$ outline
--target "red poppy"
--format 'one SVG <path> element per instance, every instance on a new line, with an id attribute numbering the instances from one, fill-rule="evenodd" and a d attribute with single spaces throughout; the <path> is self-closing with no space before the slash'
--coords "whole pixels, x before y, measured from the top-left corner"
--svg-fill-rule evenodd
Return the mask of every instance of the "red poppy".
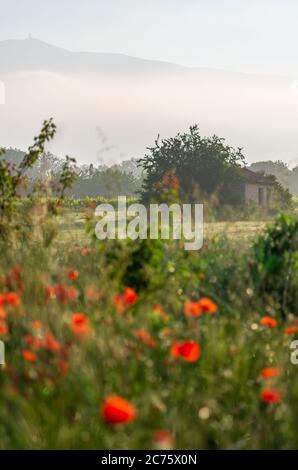
<path id="1" fill-rule="evenodd" d="M 158 345 L 157 341 L 155 340 L 151 334 L 144 329 L 139 329 L 134 332 L 135 337 L 145 344 L 147 346 L 151 348 L 156 348 Z"/>
<path id="2" fill-rule="evenodd" d="M 218 308 L 217 306 L 211 299 L 204 297 L 199 300 L 198 303 L 199 308 L 204 312 L 208 313 L 209 314 L 214 314 L 217 312 Z"/>
<path id="3" fill-rule="evenodd" d="M 115 425 L 122 424 L 126 424 L 131 422 L 135 420 L 136 416 L 136 410 L 134 406 L 130 402 L 123 398 L 115 395 L 111 395 L 106 398 L 103 403 L 101 407 L 101 413 L 103 418 L 105 422 Z"/>
<path id="4" fill-rule="evenodd" d="M 277 326 L 278 324 L 277 320 L 269 316 L 264 316 L 260 321 L 261 325 L 271 328 L 273 328 Z"/>
<path id="5" fill-rule="evenodd" d="M 186 316 L 191 317 L 198 317 L 202 315 L 202 310 L 198 303 L 199 302 L 186 301 L 184 305 L 184 312 Z"/>
<path id="6" fill-rule="evenodd" d="M 68 276 L 70 280 L 74 280 L 78 279 L 79 275 L 79 272 L 75 270 L 73 270 L 69 272 Z"/>
<path id="7" fill-rule="evenodd" d="M 5 294 L 0 294 L 0 307 L 3 307 L 5 304 Z"/>
<path id="8" fill-rule="evenodd" d="M 23 357 L 25 361 L 33 363 L 37 361 L 37 355 L 33 352 L 29 350 L 24 350 L 22 353 Z"/>
<path id="9" fill-rule="evenodd" d="M 4 320 L 0 320 L 0 336 L 3 336 L 7 334 L 8 332 L 8 328 L 6 322 Z"/>
<path id="10" fill-rule="evenodd" d="M 7 318 L 7 314 L 5 310 L 4 309 L 0 307 L 0 318 L 1 320 L 5 320 Z"/>
<path id="11" fill-rule="evenodd" d="M 138 298 L 138 296 L 135 290 L 131 288 L 125 288 L 122 294 L 118 294 L 114 297 L 114 301 L 113 302 L 117 309 L 118 313 L 123 314 L 129 306 L 131 306 L 137 302 Z"/>
<path id="12" fill-rule="evenodd" d="M 61 345 L 55 338 L 52 334 L 49 334 L 45 337 L 44 342 L 44 348 L 51 351 L 55 352 L 59 352 L 61 349 Z"/>
<path id="13" fill-rule="evenodd" d="M 53 286 L 49 286 L 45 288 L 46 296 L 48 299 L 52 299 L 56 298 L 56 288 Z"/>
<path id="14" fill-rule="evenodd" d="M 298 329 L 298 327 L 296 326 L 291 326 L 289 327 L 284 330 L 284 334 L 289 336 L 294 335 L 297 333 Z"/>
<path id="15" fill-rule="evenodd" d="M 278 376 L 282 373 L 282 368 L 278 368 L 268 367 L 269 368 L 264 368 L 261 372 L 261 377 L 264 379 L 269 379 L 274 378 Z"/>
<path id="16" fill-rule="evenodd" d="M 51 286 L 46 288 L 46 294 L 48 298 L 57 298 L 61 304 L 66 304 L 68 301 L 72 301 L 77 299 L 79 294 L 77 290 L 73 287 L 71 287 L 67 286 L 62 283 L 60 283 L 55 286 Z"/>
<path id="17" fill-rule="evenodd" d="M 34 349 L 38 349 L 43 347 L 44 344 L 42 339 L 37 338 L 31 335 L 25 335 L 23 338 L 24 341 L 26 345 L 30 346 Z"/>
<path id="18" fill-rule="evenodd" d="M 265 403 L 272 404 L 276 404 L 280 403 L 282 398 L 280 392 L 276 390 L 270 389 L 263 389 L 261 392 L 261 400 Z"/>
<path id="19" fill-rule="evenodd" d="M 130 288 L 125 288 L 124 291 L 124 295 L 123 293 L 124 300 L 126 305 L 132 305 L 137 302 L 138 297 L 136 292 L 134 289 Z"/>
<path id="20" fill-rule="evenodd" d="M 15 292 L 9 292 L 2 294 L 2 296 L 0 302 L 0 306 L 4 305 L 19 306 L 21 302 L 21 300 L 19 294 Z"/>
<path id="21" fill-rule="evenodd" d="M 6 285 L 7 285 L 9 289 L 15 289 L 15 288 L 20 291 L 24 291 L 24 285 L 22 281 L 21 272 L 21 268 L 18 266 L 14 266 L 11 270 L 9 275 L 6 278 Z"/>
<path id="22" fill-rule="evenodd" d="M 182 342 L 174 342 L 171 348 L 171 353 L 172 357 L 177 358 L 181 358 L 186 361 L 189 362 L 195 362 L 200 358 L 201 354 L 201 347 L 196 341 L 190 340 Z"/>
<path id="23" fill-rule="evenodd" d="M 85 314 L 81 313 L 74 313 L 72 316 L 71 325 L 72 333 L 79 337 L 83 337 L 89 334 L 90 330 L 89 321 Z"/>

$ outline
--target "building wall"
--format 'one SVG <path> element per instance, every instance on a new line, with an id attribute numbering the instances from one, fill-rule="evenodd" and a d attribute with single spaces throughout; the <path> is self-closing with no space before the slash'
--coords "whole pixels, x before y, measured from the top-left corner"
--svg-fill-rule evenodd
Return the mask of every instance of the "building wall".
<path id="1" fill-rule="evenodd" d="M 263 207 L 267 207 L 271 205 L 273 196 L 273 190 L 271 186 L 264 185 L 260 184 L 245 184 L 245 202 L 247 203 L 251 201 L 254 202 L 259 205 L 262 205 Z"/>

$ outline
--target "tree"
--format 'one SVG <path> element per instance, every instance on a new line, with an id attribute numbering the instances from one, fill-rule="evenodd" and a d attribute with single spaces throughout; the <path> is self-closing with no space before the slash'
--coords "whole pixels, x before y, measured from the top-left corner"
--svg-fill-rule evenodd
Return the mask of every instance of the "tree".
<path id="1" fill-rule="evenodd" d="M 291 192 L 296 196 L 298 196 L 298 165 L 292 169 L 291 187 Z"/>
<path id="2" fill-rule="evenodd" d="M 46 143 L 53 139 L 56 131 L 56 127 L 52 119 L 44 122 L 41 130 L 38 136 L 34 138 L 34 143 L 23 156 L 19 164 L 8 162 L 4 159 L 0 159 L 0 223 L 3 228 L 3 221 L 8 220 L 12 217 L 12 213 L 15 200 L 20 194 L 20 190 L 24 184 L 25 180 L 25 175 L 28 170 L 32 169 L 40 157 L 44 153 Z M 6 155 L 4 150 L 0 150 L 0 156 Z"/>
<path id="3" fill-rule="evenodd" d="M 75 197 L 97 197 L 99 196 L 108 198 L 120 196 L 120 195 L 135 196 L 141 186 L 138 179 L 131 173 L 121 172 L 117 166 L 109 168 L 102 168 L 86 173 L 85 171 L 81 173 L 74 186 L 71 194 Z"/>
<path id="4" fill-rule="evenodd" d="M 167 180 L 167 176 L 174 175 L 178 178 L 180 187 L 180 198 L 190 202 L 196 199 L 198 194 L 209 197 L 216 193 L 220 201 L 228 203 L 238 202 L 239 192 L 231 191 L 231 187 L 235 188 L 241 181 L 239 170 L 244 161 L 241 149 L 235 149 L 227 145 L 223 139 L 216 136 L 208 137 L 201 137 L 198 126 L 190 127 L 189 133 L 179 134 L 175 137 L 162 140 L 157 139 L 154 147 L 148 149 L 149 153 L 143 158 L 138 161 L 146 173 L 141 193 L 143 201 L 160 199 L 163 185 Z"/>
<path id="5" fill-rule="evenodd" d="M 291 182 L 291 171 L 286 163 L 280 160 L 274 161 L 268 160 L 270 161 L 266 161 L 256 162 L 250 165 L 250 169 L 255 172 L 261 172 L 266 174 L 275 176 L 278 182 L 285 188 L 290 188 Z"/>

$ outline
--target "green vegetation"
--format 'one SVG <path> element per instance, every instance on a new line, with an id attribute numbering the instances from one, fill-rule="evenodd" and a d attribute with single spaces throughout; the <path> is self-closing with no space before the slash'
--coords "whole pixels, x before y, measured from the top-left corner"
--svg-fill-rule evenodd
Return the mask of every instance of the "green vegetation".
<path id="1" fill-rule="evenodd" d="M 297 217 L 283 214 L 266 226 L 266 221 L 214 222 L 206 223 L 206 237 L 202 251 L 184 251 L 182 241 L 148 240 L 97 240 L 94 233 L 94 207 L 101 199 L 74 200 L 63 195 L 74 182 L 74 162 L 67 158 L 60 179 L 60 197 L 48 198 L 37 187 L 30 196 L 20 198 L 8 183 L 18 170 L 2 165 L 2 194 L 7 194 L 8 205 L 3 206 L 2 214 L 6 221 L 5 234 L 0 241 L 0 339 L 5 344 L 6 364 L 0 369 L 0 449 L 126 449 L 174 448 L 227 449 L 290 449 L 298 446 L 297 408 L 298 392 L 297 366 L 291 363 L 291 342 L 298 336 L 297 315 L 298 256 L 297 237 Z M 178 197 L 175 186 L 167 196 Z M 26 153 L 24 165 L 31 161 Z"/>

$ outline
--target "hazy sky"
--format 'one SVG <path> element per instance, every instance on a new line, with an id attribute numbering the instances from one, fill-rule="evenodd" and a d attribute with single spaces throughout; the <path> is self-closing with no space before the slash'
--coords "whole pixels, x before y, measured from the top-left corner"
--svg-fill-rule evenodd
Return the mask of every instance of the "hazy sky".
<path id="1" fill-rule="evenodd" d="M 33 37 L 73 50 L 81 50 L 103 52 L 118 52 L 145 58 L 165 60 L 191 66 L 202 66 L 273 75 L 298 76 L 297 46 L 298 40 L 298 0 L 92 0 L 0 0 L 1 25 L 0 40 L 27 37 L 30 32 Z"/>

